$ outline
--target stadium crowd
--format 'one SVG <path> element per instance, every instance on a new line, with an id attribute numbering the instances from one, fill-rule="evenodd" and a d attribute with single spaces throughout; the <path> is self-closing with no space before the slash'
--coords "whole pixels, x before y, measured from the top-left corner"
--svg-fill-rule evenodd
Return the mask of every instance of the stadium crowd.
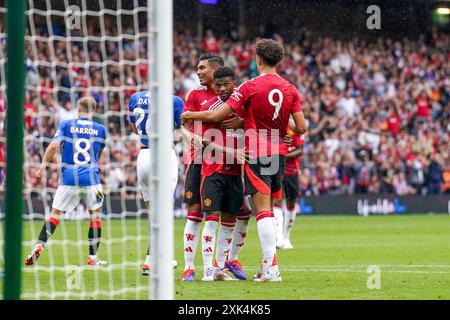
<path id="1" fill-rule="evenodd" d="M 300 178 L 300 192 L 305 195 L 331 194 L 394 193 L 399 195 L 450 193 L 450 35 L 434 31 L 431 39 L 423 38 L 394 40 L 384 37 L 372 42 L 357 37 L 349 41 L 316 36 L 305 28 L 298 39 L 288 42 L 279 35 L 273 37 L 284 44 L 286 56 L 279 70 L 280 74 L 297 86 L 301 94 L 303 108 L 309 123 L 301 164 Z M 26 180 L 28 189 L 35 187 L 34 173 L 39 166 L 45 148 L 55 133 L 59 122 L 77 115 L 73 101 L 88 92 L 95 98 L 100 108 L 98 120 L 107 126 L 109 141 L 101 165 L 105 191 L 131 198 L 136 196 L 137 179 L 135 166 L 138 153 L 138 140 L 131 132 L 128 123 L 128 100 L 132 93 L 147 86 L 146 41 L 144 37 L 137 37 L 135 42 L 124 37 L 120 47 L 118 41 L 106 41 L 103 46 L 99 41 L 78 42 L 48 41 L 48 29 L 43 27 L 35 29 L 42 37 L 26 43 L 27 56 L 25 109 L 26 141 Z M 234 68 L 240 83 L 257 75 L 253 47 L 256 40 L 240 40 L 233 37 L 216 37 L 210 30 L 202 40 L 183 30 L 174 34 L 174 93 L 183 98 L 189 90 L 198 86 L 196 67 L 199 55 L 205 52 L 217 53 L 223 57 L 226 65 Z M 5 144 L 4 138 L 0 144 L 0 185 L 4 186 Z M 4 92 L 0 92 L 0 136 L 4 137 Z M 54 165 L 47 181 L 47 187 L 56 188 L 58 184 L 58 171 Z M 117 26 L 111 23 L 106 29 L 109 35 L 117 35 Z M 182 195 L 184 168 L 181 167 L 178 195 Z M 99 35 L 100 30 L 92 24 L 89 34 Z M 133 29 L 124 29 L 126 33 L 133 34 Z"/>

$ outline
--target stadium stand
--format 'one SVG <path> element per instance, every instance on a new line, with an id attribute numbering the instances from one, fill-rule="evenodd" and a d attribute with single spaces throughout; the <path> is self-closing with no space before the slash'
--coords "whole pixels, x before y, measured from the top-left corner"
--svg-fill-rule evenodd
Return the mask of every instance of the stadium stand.
<path id="1" fill-rule="evenodd" d="M 274 35 L 275 39 L 284 43 L 287 56 L 279 69 L 281 75 L 296 85 L 302 96 L 302 102 L 309 124 L 309 134 L 306 141 L 300 176 L 300 192 L 305 195 L 332 194 L 364 194 L 393 193 L 400 195 L 450 193 L 449 181 L 450 171 L 450 79 L 448 73 L 450 69 L 450 35 L 433 31 L 431 41 L 426 42 L 423 36 L 412 39 L 403 38 L 399 40 L 384 38 L 371 42 L 358 38 L 346 41 L 323 37 L 316 38 L 306 28 L 298 42 L 285 42 L 281 36 Z M 28 89 L 36 86 L 39 90 L 27 90 L 25 106 L 26 142 L 26 194 L 35 187 L 34 174 L 41 162 L 43 151 L 53 135 L 59 122 L 70 117 L 74 110 L 71 102 L 83 95 L 90 86 L 100 87 L 106 83 L 117 89 L 107 92 L 100 90 L 92 93 L 101 109 L 108 101 L 108 111 L 101 121 L 107 125 L 111 142 L 109 150 L 111 162 L 102 164 L 102 177 L 107 193 L 132 199 L 136 197 L 136 160 L 138 153 L 137 141 L 124 140 L 129 135 L 126 112 L 129 96 L 141 87 L 129 89 L 137 84 L 137 78 L 146 79 L 149 67 L 144 63 L 123 69 L 127 87 L 121 87 L 118 70 L 113 67 L 105 73 L 99 67 L 91 66 L 87 75 L 82 68 L 58 68 L 55 75 L 46 67 L 34 68 L 32 46 L 27 42 L 27 59 L 26 82 Z M 207 51 L 218 53 L 224 58 L 226 65 L 234 68 L 240 83 L 257 75 L 253 49 L 254 41 L 217 37 L 210 31 L 204 39 L 200 39 L 185 31 L 174 33 L 174 93 L 183 98 L 188 91 L 199 84 L 195 71 L 199 55 Z M 80 46 L 71 46 L 72 61 L 101 61 L 102 51 L 99 44 L 91 43 L 88 58 Z M 138 51 L 133 47 L 134 43 L 124 40 L 125 58 L 129 60 L 145 57 L 146 44 L 140 41 Z M 35 41 L 40 61 L 50 60 L 49 44 L 45 41 Z M 5 145 L 0 143 L 0 192 L 4 193 Z M 60 62 L 68 62 L 68 53 L 65 44 L 56 42 L 54 54 Z M 108 42 L 105 47 L 109 59 L 119 61 L 117 42 Z M 76 96 L 72 101 L 66 92 L 53 92 L 54 85 L 69 88 L 76 85 Z M 56 167 L 47 183 L 49 188 L 57 188 L 57 170 Z M 35 33 L 44 37 L 48 34 L 43 22 L 40 28 L 37 20 Z M 4 108 L 4 92 L 0 92 L 0 117 L 5 117 Z M 183 179 L 179 179 L 178 197 L 182 196 Z M 94 22 L 90 27 L 94 31 L 97 27 Z M 0 136 L 6 136 L 2 126 Z M 5 42 L 0 40 L 0 46 L 5 46 Z M 180 178 L 185 173 L 181 167 Z"/>

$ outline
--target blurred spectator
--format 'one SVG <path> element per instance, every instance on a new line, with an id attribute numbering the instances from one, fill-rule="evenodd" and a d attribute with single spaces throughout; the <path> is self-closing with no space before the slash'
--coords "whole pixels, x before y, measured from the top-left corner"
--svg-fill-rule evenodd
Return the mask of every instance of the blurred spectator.
<path id="1" fill-rule="evenodd" d="M 66 101 L 63 105 L 58 107 L 57 120 L 58 118 L 57 122 L 60 123 L 66 120 L 73 119 L 78 117 L 78 114 L 77 107 L 72 107 L 72 105 L 70 101 Z"/>
<path id="2" fill-rule="evenodd" d="M 427 175 L 427 194 L 435 195 L 436 194 L 440 194 L 441 188 L 441 184 L 443 180 L 442 173 L 442 169 L 437 157 L 438 156 L 434 154 L 431 156 L 431 160 L 428 166 Z"/>
<path id="3" fill-rule="evenodd" d="M 393 183 L 395 191 L 395 194 L 399 195 L 403 195 L 414 194 L 415 190 L 410 186 L 408 184 L 406 180 L 405 176 L 403 172 L 399 172 L 401 173 L 396 174 L 393 179 Z"/>
<path id="4" fill-rule="evenodd" d="M 443 193 L 448 194 L 450 194 L 450 164 L 447 164 L 447 166 L 446 170 L 442 173 L 443 181 L 441 187 Z"/>

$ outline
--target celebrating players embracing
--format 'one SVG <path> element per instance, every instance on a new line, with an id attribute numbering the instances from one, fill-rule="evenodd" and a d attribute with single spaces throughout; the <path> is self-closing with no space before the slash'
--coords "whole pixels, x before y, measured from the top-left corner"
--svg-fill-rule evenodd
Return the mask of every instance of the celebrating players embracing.
<path id="1" fill-rule="evenodd" d="M 249 163 L 245 165 L 245 192 L 251 195 L 256 212 L 257 226 L 263 257 L 260 270 L 255 276 L 255 281 L 281 281 L 276 255 L 276 238 L 275 225 L 273 221 L 273 199 L 281 197 L 281 181 L 284 174 L 285 156 L 288 152 L 287 147 L 283 142 L 289 123 L 289 119 L 292 114 L 295 125 L 291 126 L 294 132 L 302 134 L 306 132 L 306 122 L 301 107 L 299 94 L 296 88 L 276 73 L 276 67 L 283 60 L 284 50 L 276 41 L 268 39 L 259 40 L 256 46 L 256 60 L 259 76 L 242 84 L 235 91 L 227 102 L 219 109 L 199 112 L 185 112 L 182 116 L 183 121 L 196 120 L 211 122 L 220 122 L 226 117 L 240 108 L 244 109 L 245 144 L 250 156 Z"/>

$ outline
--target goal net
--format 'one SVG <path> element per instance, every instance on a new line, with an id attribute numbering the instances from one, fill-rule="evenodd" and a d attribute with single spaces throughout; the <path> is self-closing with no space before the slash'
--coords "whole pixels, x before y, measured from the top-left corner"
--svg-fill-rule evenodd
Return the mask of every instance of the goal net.
<path id="1" fill-rule="evenodd" d="M 103 225 L 98 257 L 108 262 L 107 266 L 88 266 L 88 210 L 84 204 L 78 205 L 73 211 L 67 212 L 46 244 L 36 265 L 22 267 L 22 280 L 21 299 L 147 299 L 149 294 L 149 277 L 143 277 L 141 271 L 146 255 L 148 240 L 148 226 L 147 211 L 141 197 L 137 181 L 136 164 L 139 140 L 137 135 L 133 134 L 129 123 L 128 104 L 131 94 L 149 88 L 148 79 L 149 64 L 147 48 L 149 36 L 147 29 L 147 7 L 150 1 L 70 0 L 59 1 L 47 0 L 28 0 L 26 15 L 27 22 L 25 44 L 26 67 L 25 104 L 24 197 L 26 204 L 22 252 L 24 259 L 37 242 L 44 221 L 50 217 L 52 203 L 59 180 L 61 168 L 61 157 L 58 152 L 43 177 L 43 182 L 38 186 L 35 175 L 42 162 L 44 153 L 62 121 L 77 117 L 77 99 L 87 95 L 93 97 L 99 105 L 93 119 L 107 128 L 106 147 L 99 162 L 100 174 L 105 199 L 102 210 Z M 4 23 L 6 16 L 5 3 L 0 3 L 0 122 L 4 124 L 6 91 L 5 78 L 6 51 L 5 44 L 6 35 Z M 0 175 L 2 196 L 4 191 L 5 162 L 1 160 Z M 0 227 L 0 266 L 3 262 L 3 233 Z M 4 152 L 6 139 L 3 133 L 0 137 L 0 157 Z"/>

